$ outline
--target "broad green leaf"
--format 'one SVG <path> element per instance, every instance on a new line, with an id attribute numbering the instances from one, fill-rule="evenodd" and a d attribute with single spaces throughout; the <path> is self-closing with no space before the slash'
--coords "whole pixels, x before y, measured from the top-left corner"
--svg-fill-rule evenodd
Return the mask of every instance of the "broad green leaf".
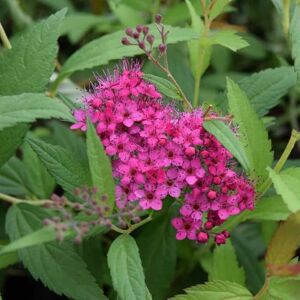
<path id="1" fill-rule="evenodd" d="M 218 44 L 224 47 L 231 49 L 232 51 L 236 51 L 243 48 L 248 46 L 248 44 L 241 36 L 237 35 L 237 32 L 230 30 L 221 30 L 223 31 L 218 31 L 212 34 L 207 41 L 210 45 Z"/>
<path id="2" fill-rule="evenodd" d="M 12 252 L 5 255 L 0 256 L 0 270 L 7 268 L 8 266 L 16 264 L 19 260 L 17 252 Z M 1 250 L 2 246 L 1 248 L 0 246 L 0 252 Z"/>
<path id="3" fill-rule="evenodd" d="M 112 175 L 112 169 L 110 159 L 106 155 L 103 146 L 99 137 L 97 134 L 95 129 L 89 119 L 88 122 L 88 129 L 86 135 L 87 153 L 88 155 L 89 165 L 92 181 L 93 186 L 97 188 L 100 195 L 108 195 L 108 203 L 112 212 L 114 206 L 115 200 L 115 188 L 114 181 Z"/>
<path id="4" fill-rule="evenodd" d="M 300 168 L 289 168 L 279 173 L 277 173 L 270 168 L 269 171 L 270 177 L 278 194 L 281 195 L 283 200 L 291 212 L 297 212 L 300 208 Z"/>
<path id="5" fill-rule="evenodd" d="M 248 213 L 247 218 L 248 219 L 269 220 L 275 220 L 277 221 L 286 220 L 291 213 L 291 212 L 280 196 L 273 196 L 271 197 L 266 197 L 261 199 L 257 202 L 254 210 Z"/>
<path id="6" fill-rule="evenodd" d="M 120 21 L 124 26 L 129 27 L 134 27 L 138 24 L 140 24 L 144 23 L 144 17 L 142 13 L 135 9 L 135 7 L 130 6 L 126 5 L 123 1 L 115 0 L 109 0 L 107 1 L 109 5 L 109 6 L 114 14 Z"/>
<path id="7" fill-rule="evenodd" d="M 270 109 L 279 104 L 281 98 L 288 93 L 289 89 L 296 85 L 297 79 L 297 75 L 293 67 L 278 67 L 280 68 L 268 69 L 264 70 L 260 72 L 252 74 L 251 76 L 246 77 L 241 80 L 237 79 L 238 84 L 240 87 L 246 94 L 252 106 L 260 117 L 264 116 Z M 218 105 L 220 107 L 226 110 L 227 102 L 224 94 L 220 94 L 215 101 Z"/>
<path id="8" fill-rule="evenodd" d="M 68 8 L 68 12 L 72 12 L 74 11 L 74 7 L 72 3 L 72 0 L 39 0 L 37 1 L 55 10 L 59 10 L 65 8 L 65 7 Z"/>
<path id="9" fill-rule="evenodd" d="M 255 223 L 244 223 L 237 227 L 231 234 L 231 241 L 234 246 L 238 260 L 245 271 L 246 279 L 246 285 L 252 293 L 257 293 L 262 286 L 265 280 L 265 270 L 261 262 L 261 258 L 265 253 L 265 245 L 260 234 L 260 228 L 259 224 Z"/>
<path id="10" fill-rule="evenodd" d="M 66 16 L 63 22 L 61 31 L 61 35 L 68 35 L 69 38 L 72 43 L 76 43 L 79 42 L 82 37 L 92 28 L 99 24 L 110 24 L 112 19 L 104 16 L 99 16 L 91 14 L 81 12 L 79 13 L 74 13 Z M 80 24 L 80 26 L 77 25 Z"/>
<path id="11" fill-rule="evenodd" d="M 250 102 L 259 116 L 263 116 L 268 113 L 269 110 L 278 104 L 281 98 L 286 95 L 290 88 L 296 85 L 297 78 L 296 73 L 292 67 L 278 67 L 280 68 L 267 69 L 258 73 L 255 73 L 250 76 L 245 78 L 238 82 L 239 86 L 246 94 Z"/>
<path id="12" fill-rule="evenodd" d="M 96 279 L 96 281 L 100 286 L 104 284 L 112 285 L 111 281 L 110 274 L 107 262 L 106 254 L 103 249 L 101 235 L 97 235 L 83 240 L 77 247 L 78 252 L 87 265 L 88 269 Z"/>
<path id="13" fill-rule="evenodd" d="M 26 169 L 28 186 L 35 196 L 40 199 L 48 199 L 53 191 L 55 186 L 55 182 L 52 176 L 48 172 L 42 163 L 37 155 L 29 145 L 26 143 L 22 146 L 23 152 L 23 162 Z"/>
<path id="14" fill-rule="evenodd" d="M 45 227 L 23 236 L 13 241 L 9 244 L 5 246 L 0 248 L 0 256 L 17 251 L 23 249 L 50 242 L 55 241 L 57 237 L 54 229 Z"/>
<path id="15" fill-rule="evenodd" d="M 120 299 L 125 300 L 138 300 L 143 299 L 147 300 L 152 298 L 148 290 L 145 282 L 145 278 L 139 253 L 139 250 L 134 239 L 129 235 L 123 234 L 113 241 L 109 249 L 108 254 L 108 263 L 110 270 L 114 288 L 118 293 Z"/>
<path id="16" fill-rule="evenodd" d="M 23 94 L 12 96 L 0 96 L 0 130 L 4 128 L 13 126 L 19 123 L 32 122 L 39 118 L 43 119 L 56 118 L 72 122 L 74 120 L 68 108 L 57 99 L 48 97 L 42 94 L 35 94 L 29 93 L 27 94 Z"/>
<path id="17" fill-rule="evenodd" d="M 167 293 L 170 288 L 171 283 L 175 274 L 176 258 L 176 242 L 174 230 L 170 225 L 171 219 L 174 214 L 174 207 L 170 207 L 166 212 L 161 213 L 158 217 L 142 228 L 137 238 L 137 243 L 139 248 L 146 279 L 146 282 L 150 292 L 155 300 L 162 300 L 166 299 Z M 149 247 L 149 241 L 151 241 L 151 247 Z"/>
<path id="18" fill-rule="evenodd" d="M 300 237 L 299 233 L 300 229 L 300 210 L 298 212 L 290 216 L 286 221 L 281 223 L 275 234 L 272 239 L 268 247 L 266 258 L 266 263 L 274 265 L 281 265 L 289 263 L 292 258 L 294 257 L 295 253 L 298 248 L 300 244 Z"/>
<path id="19" fill-rule="evenodd" d="M 234 117 L 234 122 L 238 125 L 239 129 L 238 133 L 240 136 L 240 142 L 244 145 L 246 154 L 250 164 L 250 175 L 258 181 L 258 186 L 267 176 L 266 168 L 272 164 L 273 158 L 273 154 L 271 150 L 271 143 L 268 138 L 268 134 L 262 122 L 256 114 L 249 101 L 245 93 L 240 89 L 238 85 L 231 80 L 227 79 L 228 98 L 230 111 Z"/>
<path id="20" fill-rule="evenodd" d="M 235 135 L 231 128 L 227 126 L 224 122 L 216 120 L 212 120 L 210 121 L 206 121 L 204 124 L 204 128 L 209 132 L 216 137 L 219 142 L 237 159 L 247 173 L 248 172 L 250 171 L 250 164 L 247 157 L 244 149 L 241 144 L 241 143 L 236 134 Z"/>
<path id="21" fill-rule="evenodd" d="M 186 3 L 182 2 L 178 2 L 173 5 L 168 7 L 167 8 L 164 14 L 164 23 L 172 25 L 176 25 L 184 23 L 189 20 L 190 16 L 190 14 L 187 6 Z M 196 12 L 201 16 L 202 12 L 201 7 L 199 0 L 190 0 L 191 3 L 195 9 Z"/>
<path id="22" fill-rule="evenodd" d="M 297 300 L 299 299 L 300 289 L 300 280 L 299 276 L 292 277 L 286 278 L 275 277 L 271 276 L 270 282 L 267 294 L 267 300 Z"/>
<path id="23" fill-rule="evenodd" d="M 211 272 L 209 274 L 209 280 L 211 281 L 218 280 L 234 282 L 244 286 L 245 284 L 245 273 L 243 269 L 239 266 L 237 258 L 235 252 L 235 250 L 229 239 L 226 244 L 215 248 L 213 253 L 212 268 Z"/>
<path id="24" fill-rule="evenodd" d="M 28 249 L 23 249 L 19 251 L 19 256 L 24 265 L 36 280 L 41 280 L 45 286 L 52 290 L 59 295 L 63 294 L 72 299 L 78 300 L 87 299 L 95 300 L 106 299 L 101 290 L 97 285 L 94 278 L 87 269 L 86 264 L 76 252 L 73 246 L 66 242 L 59 244 L 55 242 L 36 246 Z M 43 219 L 49 217 L 49 214 L 43 209 L 26 205 L 12 206 L 7 216 L 7 224 L 6 228 L 11 240 L 17 240 L 31 233 L 35 232 L 41 225 Z"/>
<path id="25" fill-rule="evenodd" d="M 32 92 L 38 93 L 44 91 L 55 66 L 55 58 L 58 50 L 57 41 L 64 16 L 66 12 L 66 9 L 64 9 L 49 17 L 49 18 L 38 23 L 25 32 L 19 35 L 14 39 L 12 41 L 12 49 L 3 53 L 3 55 L 0 60 L 0 78 L 1 86 L 0 95 L 13 95 Z"/>
<path id="26" fill-rule="evenodd" d="M 182 100 L 182 98 L 178 93 L 176 88 L 172 82 L 161 77 L 156 76 L 151 74 L 143 74 L 143 78 L 147 81 L 148 81 L 156 85 L 157 90 L 166 96 L 172 99 L 181 100 Z"/>
<path id="27" fill-rule="evenodd" d="M 0 167 L 13 155 L 19 145 L 21 144 L 24 137 L 29 127 L 25 124 L 19 124 L 12 127 L 10 127 L 0 131 L 0 144 L 1 142 L 0 151 Z"/>
<path id="28" fill-rule="evenodd" d="M 87 69 L 97 66 L 106 65 L 110 60 L 120 59 L 123 57 L 130 57 L 144 53 L 139 47 L 133 46 L 126 46 L 122 45 L 121 40 L 125 35 L 124 30 L 106 35 L 94 40 L 86 45 L 76 52 L 66 61 L 56 82 L 57 85 L 63 78 L 76 71 Z M 198 35 L 194 30 L 176 27 L 166 26 L 165 30 L 169 32 L 167 43 L 170 44 L 193 39 L 197 39 Z M 153 25 L 149 25 L 150 29 L 153 33 L 155 37 L 154 47 L 158 46 L 160 42 L 159 34 Z"/>
<path id="29" fill-rule="evenodd" d="M 81 161 L 88 168 L 88 161 L 85 142 L 83 137 L 76 132 L 77 131 L 70 130 L 69 126 L 66 126 L 62 123 L 58 121 L 51 121 L 48 125 L 51 130 L 51 135 L 47 137 L 46 141 L 54 145 L 58 145 L 72 152 L 76 156 L 77 160 Z"/>
<path id="30" fill-rule="evenodd" d="M 220 1 L 215 1 L 215 3 L 212 8 L 209 14 L 209 19 L 212 20 L 216 18 L 218 16 L 223 12 L 225 8 L 232 0 L 218 0 Z"/>
<path id="31" fill-rule="evenodd" d="M 238 284 L 232 282 L 226 281 L 212 281 L 205 284 L 198 285 L 185 289 L 186 295 L 177 295 L 172 299 L 179 300 L 222 300 L 226 299 L 235 300 L 251 300 L 254 298 L 249 291 L 244 287 Z"/>
<path id="32" fill-rule="evenodd" d="M 36 138 L 27 135 L 26 140 L 38 156 L 50 174 L 55 178 L 56 182 L 62 186 L 66 190 L 71 193 L 73 192 L 75 188 L 80 188 L 90 184 L 89 172 L 76 158 L 72 152 L 65 149 L 59 146 L 55 146 L 44 142 Z"/>
<path id="33" fill-rule="evenodd" d="M 300 79 L 300 3 L 298 3 L 295 8 L 293 14 L 293 15 L 290 26 L 290 36 L 292 44 L 292 57 L 293 55 L 295 69 L 298 75 L 298 82 Z"/>
<path id="34" fill-rule="evenodd" d="M 0 172 L 0 192 L 6 194 L 18 196 L 31 196 L 32 194 L 26 185 L 27 175 L 23 162 L 16 157 L 12 157 L 7 161 L 5 165 L 1 167 Z"/>

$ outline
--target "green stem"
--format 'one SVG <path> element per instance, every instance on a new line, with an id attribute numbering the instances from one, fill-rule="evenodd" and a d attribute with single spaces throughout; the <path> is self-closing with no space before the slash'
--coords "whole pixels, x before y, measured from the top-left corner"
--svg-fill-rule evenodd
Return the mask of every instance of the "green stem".
<path id="1" fill-rule="evenodd" d="M 199 96 L 200 92 L 201 78 L 203 74 L 203 67 L 208 46 L 206 45 L 201 46 L 199 43 L 199 55 L 196 68 L 197 72 L 195 75 L 194 92 L 193 106 L 198 108 L 199 102 Z M 204 27 L 203 34 L 202 38 L 206 39 L 209 35 L 211 21 L 209 19 L 209 12 L 211 8 L 206 6 L 206 2 L 205 0 L 201 0 L 202 14 L 204 18 Z"/>
<path id="2" fill-rule="evenodd" d="M 176 80 L 168 68 L 164 66 L 150 54 L 148 54 L 148 57 L 151 62 L 152 62 L 164 72 L 172 82 L 175 86 L 179 94 L 183 100 L 187 110 L 192 111 L 193 108 L 191 104 L 185 95 L 179 84 L 178 84 Z"/>
<path id="3" fill-rule="evenodd" d="M 289 32 L 290 18 L 290 0 L 284 0 L 283 3 L 283 20 L 282 18 L 283 29 L 286 36 L 287 36 Z"/>
<path id="4" fill-rule="evenodd" d="M 9 49 L 13 48 L 12 47 L 9 40 L 3 27 L 0 21 L 0 37 L 2 41 L 5 48 Z"/>
<path id="5" fill-rule="evenodd" d="M 138 228 L 151 221 L 152 219 L 152 214 L 151 214 L 146 218 L 141 221 L 141 222 L 134 224 L 127 229 L 122 229 L 112 224 L 111 227 L 113 230 L 119 233 L 124 234 L 129 234 Z"/>
<path id="6" fill-rule="evenodd" d="M 42 205 L 53 203 L 53 201 L 49 200 L 25 200 L 16 198 L 2 193 L 0 193 L 0 200 L 2 200 L 8 202 L 12 204 L 17 204 L 24 203 L 33 205 L 38 206 L 44 206 Z"/>
<path id="7" fill-rule="evenodd" d="M 300 132 L 295 131 L 297 130 L 292 130 L 292 133 L 288 143 L 285 149 L 280 158 L 276 164 L 274 168 L 274 171 L 278 173 L 279 172 L 280 172 L 288 158 L 294 147 L 297 141 L 300 140 Z M 269 189 L 272 184 L 272 182 L 270 178 L 269 178 L 262 184 L 261 188 L 261 192 L 258 194 L 258 198 L 259 198 L 264 195 L 267 190 Z"/>

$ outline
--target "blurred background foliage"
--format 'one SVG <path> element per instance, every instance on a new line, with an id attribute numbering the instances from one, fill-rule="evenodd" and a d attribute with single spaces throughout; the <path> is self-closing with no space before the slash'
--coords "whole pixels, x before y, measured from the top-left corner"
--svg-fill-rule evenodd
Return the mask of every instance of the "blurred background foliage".
<path id="1" fill-rule="evenodd" d="M 186 27 L 191 21 L 185 2 L 180 0 L 4 0 L 0 0 L 0 19 L 9 37 L 13 38 L 20 32 L 40 19 L 48 16 L 58 10 L 67 7 L 69 12 L 63 22 L 62 32 L 59 41 L 60 50 L 56 66 L 58 71 L 69 56 L 87 43 L 103 35 L 141 23 L 146 24 L 151 23 L 158 12 L 164 16 L 164 23 Z M 217 110 L 224 110 L 224 93 L 226 75 L 238 82 L 251 74 L 265 69 L 289 65 L 291 61 L 289 45 L 280 5 L 281 1 L 259 0 L 238 0 L 233 2 L 227 12 L 213 22 L 212 28 L 225 28 L 238 30 L 251 45 L 237 52 L 233 52 L 226 48 L 215 46 L 212 55 L 211 64 L 204 74 L 200 90 L 201 103 L 212 103 Z M 276 221 L 265 221 L 258 223 L 243 223 L 232 233 L 232 243 L 235 248 L 239 261 L 245 269 L 247 285 L 252 292 L 258 292 L 264 281 L 264 269 L 261 262 L 268 242 L 277 226 Z M 177 249 L 177 260 L 175 276 L 172 285 L 165 288 L 169 296 L 179 293 L 183 288 L 206 281 L 208 272 L 212 267 L 212 253 L 205 248 L 197 247 L 189 242 L 174 242 Z M 299 130 L 300 105 L 299 88 L 293 88 L 263 119 L 268 128 L 271 137 L 276 158 L 278 158 L 287 143 L 292 128 Z M 17 257 L 11 257 L 12 262 L 16 263 L 9 267 L 1 266 L 0 281 L 4 299 L 19 299 L 18 291 L 22 289 L 22 300 L 47 299 L 67 299 L 53 294 L 40 284 L 35 282 L 17 261 Z M 168 53 L 171 70 L 190 100 L 193 96 L 194 80 L 189 66 L 188 51 L 185 43 L 169 46 Z M 59 90 L 74 100 L 80 100 L 84 90 L 93 82 L 95 73 L 99 74 L 112 68 L 117 62 L 112 62 L 108 65 L 74 73 L 71 78 L 64 81 Z M 105 260 L 101 260 L 107 250 L 107 244 L 104 239 L 102 247 L 95 238 L 95 252 L 86 256 L 87 263 L 96 277 L 101 279 L 97 284 L 104 286 L 104 290 L 110 290 L 111 283 Z M 51 142 L 66 146 L 69 135 L 68 130 L 58 122 L 43 122 L 36 127 L 42 136 L 51 129 L 53 135 L 46 137 Z M 26 175 L 22 178 L 13 171 L 19 168 L 19 162 L 16 160 L 11 162 L 10 168 L 2 169 L 0 176 L 0 183 L 6 182 L 6 186 L 15 190 L 22 187 L 15 182 L 23 183 L 27 179 Z M 147 230 L 147 226 L 136 233 L 137 240 L 151 239 L 151 233 L 156 225 L 155 235 L 162 235 L 164 228 L 160 221 Z M 300 146 L 299 142 L 287 164 L 300 166 Z M 4 243 L 7 239 L 4 230 L 4 222 L 5 206 L 0 211 L 0 238 Z M 97 275 L 98 269 L 87 261 L 96 255 L 103 275 Z M 149 73 L 162 75 L 145 60 L 144 69 Z M 194 0 L 193 5 L 200 13 L 200 1 Z M 145 270 L 149 283 L 157 274 L 147 274 Z M 166 251 L 165 256 L 175 261 L 171 254 Z M 163 299 L 162 295 L 154 295 L 154 299 Z M 141 249 L 142 258 L 146 249 Z M 166 268 L 173 267 L 166 263 Z M 111 298 L 115 297 L 112 291 Z M 6 181 L 11 180 L 11 185 Z M 81 140 L 75 142 L 80 144 Z"/>

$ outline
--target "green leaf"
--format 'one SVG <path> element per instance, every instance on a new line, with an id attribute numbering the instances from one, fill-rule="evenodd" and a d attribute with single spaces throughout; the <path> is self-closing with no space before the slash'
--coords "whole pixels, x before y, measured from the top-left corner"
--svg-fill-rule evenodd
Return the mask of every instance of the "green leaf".
<path id="1" fill-rule="evenodd" d="M 119 296 L 123 300 L 129 300 L 152 299 L 150 294 L 145 283 L 145 278 L 142 266 L 138 248 L 134 239 L 130 235 L 124 234 L 118 237 L 111 245 L 108 252 L 108 263 L 113 281 L 113 285 Z"/>
<path id="2" fill-rule="evenodd" d="M 110 211 L 112 211 L 114 206 L 115 200 L 115 188 L 114 181 L 112 175 L 112 169 L 110 159 L 106 155 L 103 146 L 99 137 L 97 134 L 95 129 L 89 119 L 88 122 L 88 126 L 86 138 L 87 149 L 89 164 L 93 186 L 97 188 L 100 195 L 108 195 L 108 203 L 110 207 Z"/>
<path id="3" fill-rule="evenodd" d="M 6 255 L 0 256 L 0 270 L 7 268 L 8 266 L 16 264 L 19 260 L 17 252 L 12 252 Z M 0 249 L 1 251 L 1 246 Z"/>
<path id="4" fill-rule="evenodd" d="M 23 146 L 23 162 L 26 169 L 27 177 L 27 185 L 36 197 L 40 199 L 48 199 L 53 192 L 55 186 L 55 182 L 52 176 L 51 177 L 47 170 L 41 162 L 39 158 L 30 146 L 26 142 Z"/>
<path id="5" fill-rule="evenodd" d="M 220 1 L 216 1 L 214 5 L 213 5 L 211 10 L 209 14 L 209 19 L 212 20 L 213 20 L 223 12 L 225 8 L 232 0 L 218 0 Z"/>
<path id="6" fill-rule="evenodd" d="M 257 293 L 262 286 L 265 280 L 265 269 L 261 262 L 261 257 L 263 257 L 265 253 L 265 245 L 263 240 L 261 236 L 260 227 L 258 223 L 244 223 L 237 227 L 231 234 L 231 241 L 234 246 L 238 260 L 242 267 L 244 268 L 246 276 L 246 285 L 252 293 Z"/>
<path id="7" fill-rule="evenodd" d="M 0 170 L 0 192 L 6 194 L 18 196 L 30 196 L 31 192 L 26 186 L 26 182 L 27 176 L 25 168 L 23 162 L 15 157 L 12 157 Z"/>
<path id="8" fill-rule="evenodd" d="M 291 213 L 291 212 L 280 196 L 273 196 L 271 197 L 266 197 L 261 199 L 257 202 L 254 210 L 248 213 L 247 218 L 248 219 L 268 220 L 272 220 L 277 221 L 286 220 Z"/>
<path id="9" fill-rule="evenodd" d="M 266 258 L 266 263 L 274 265 L 283 265 L 289 263 L 291 259 L 295 256 L 295 253 L 300 244 L 300 237 L 299 233 L 300 227 L 300 210 L 297 213 L 290 216 L 286 221 L 281 223 L 275 234 L 272 239 L 267 251 Z"/>
<path id="10" fill-rule="evenodd" d="M 243 48 L 248 46 L 248 44 L 241 36 L 237 35 L 237 31 L 227 30 L 221 30 L 223 31 L 218 31 L 212 34 L 209 38 L 207 42 L 211 44 L 211 45 L 218 44 L 224 47 L 231 49 L 232 51 L 236 51 Z"/>
<path id="11" fill-rule="evenodd" d="M 268 69 L 264 70 L 242 79 L 243 80 L 238 80 L 238 84 L 240 87 L 246 94 L 252 106 L 260 117 L 264 116 L 270 109 L 279 104 L 281 98 L 288 93 L 289 89 L 296 85 L 297 79 L 297 75 L 293 67 L 278 67 L 280 68 Z M 224 94 L 220 94 L 215 101 L 217 102 L 219 107 L 226 109 L 227 103 Z"/>
<path id="12" fill-rule="evenodd" d="M 245 78 L 238 82 L 239 86 L 246 94 L 250 102 L 259 116 L 263 116 L 268 113 L 269 110 L 278 104 L 281 98 L 286 95 L 290 88 L 296 85 L 297 78 L 296 73 L 292 67 L 278 67 L 280 68 L 267 69 L 258 73 L 255 73 L 250 76 Z"/>
<path id="13" fill-rule="evenodd" d="M 103 294 L 101 290 L 97 285 L 94 278 L 89 272 L 85 263 L 72 246 L 66 242 L 61 244 L 52 242 L 47 244 L 37 246 L 27 249 L 23 249 L 19 251 L 19 256 L 25 266 L 36 280 L 40 280 L 49 288 L 59 295 L 63 294 L 70 298 L 77 300 L 88 299 L 94 300 L 107 299 Z M 41 225 L 42 220 L 49 216 L 43 209 L 26 205 L 21 205 L 17 206 L 13 206 L 10 210 L 7 217 L 7 224 L 6 228 L 11 240 L 16 240 L 36 231 Z"/>
<path id="14" fill-rule="evenodd" d="M 66 12 L 65 8 L 47 19 L 36 24 L 24 33 L 19 35 L 14 39 L 12 41 L 12 49 L 8 51 L 4 52 L 3 56 L 0 60 L 0 78 L 1 86 L 0 95 L 12 95 L 33 92 L 38 93 L 44 91 L 45 87 L 48 82 L 50 77 L 54 70 L 55 64 L 55 58 L 58 50 L 57 41 L 64 16 Z"/>
<path id="15" fill-rule="evenodd" d="M 177 295 L 172 299 L 179 300 L 221 300 L 227 299 L 234 300 L 252 300 L 253 298 L 251 294 L 247 289 L 240 285 L 232 282 L 226 281 L 214 281 L 204 284 L 198 285 L 185 289 L 186 295 Z"/>
<path id="16" fill-rule="evenodd" d="M 244 145 L 246 154 L 250 164 L 250 174 L 252 178 L 257 180 L 259 185 L 267 176 L 266 168 L 272 164 L 273 158 L 273 154 L 271 150 L 271 143 L 268 138 L 268 134 L 262 122 L 256 114 L 254 110 L 251 106 L 245 93 L 240 89 L 238 85 L 231 80 L 227 79 L 228 98 L 229 102 L 230 112 L 233 114 L 235 123 L 239 126 L 240 141 Z"/>
<path id="17" fill-rule="evenodd" d="M 142 13 L 137 10 L 133 7 L 127 5 L 123 3 L 123 1 L 115 0 L 109 0 L 107 1 L 108 3 L 110 8 L 114 14 L 120 21 L 124 26 L 129 27 L 134 27 L 138 24 L 140 24 L 144 23 L 144 18 Z"/>
<path id="18" fill-rule="evenodd" d="M 270 282 L 267 295 L 270 297 L 266 299 L 271 300 L 295 300 L 299 299 L 300 289 L 300 287 L 299 276 L 292 277 L 286 278 L 275 277 L 271 276 Z"/>
<path id="19" fill-rule="evenodd" d="M 123 57 L 130 57 L 144 53 L 138 46 L 125 46 L 121 44 L 121 40 L 125 35 L 124 31 L 117 31 L 117 32 L 100 37 L 87 44 L 70 57 L 63 66 L 60 75 L 56 81 L 56 84 L 62 80 L 63 78 L 76 71 L 87 69 L 97 66 L 106 65 L 110 60 L 120 59 Z M 167 43 L 170 44 L 188 40 L 195 39 L 198 37 L 194 30 L 176 27 L 166 26 L 164 30 L 170 31 Z M 154 47 L 157 47 L 159 43 L 160 37 L 154 25 L 149 25 L 150 29 L 153 33 L 155 37 Z"/>
<path id="20" fill-rule="evenodd" d="M 250 163 L 240 141 L 237 136 L 232 130 L 231 128 L 227 126 L 224 122 L 216 120 L 212 120 L 210 121 L 206 121 L 204 124 L 204 128 L 209 132 L 216 137 L 219 142 L 237 159 L 247 173 L 250 171 Z"/>
<path id="21" fill-rule="evenodd" d="M 154 300 L 163 300 L 167 298 L 167 292 L 168 292 L 175 273 L 176 259 L 176 242 L 174 230 L 170 225 L 171 220 L 174 214 L 174 207 L 170 207 L 166 212 L 161 213 L 158 217 L 142 228 L 137 238 L 137 243 L 139 247 L 147 285 L 152 295 Z M 149 241 L 151 241 L 151 247 L 149 247 Z"/>
<path id="22" fill-rule="evenodd" d="M 300 81 L 300 4 L 298 3 L 295 8 L 291 22 L 290 27 L 290 32 L 289 32 L 292 44 L 292 56 L 294 60 L 294 66 L 296 71 L 298 75 L 298 81 Z"/>
<path id="23" fill-rule="evenodd" d="M 279 173 L 277 173 L 270 168 L 269 171 L 270 177 L 278 194 L 281 195 L 283 200 L 291 212 L 297 212 L 300 208 L 300 168 L 289 168 Z"/>
<path id="24" fill-rule="evenodd" d="M 178 93 L 176 88 L 172 82 L 161 77 L 150 74 L 143 74 L 143 78 L 147 81 L 151 82 L 152 83 L 156 86 L 157 90 L 166 96 L 172 99 L 181 100 L 182 100 L 182 98 Z"/>
<path id="25" fill-rule="evenodd" d="M 220 280 L 234 282 L 244 286 L 245 284 L 245 273 L 243 269 L 239 266 L 235 252 L 235 250 L 229 239 L 224 246 L 223 245 L 216 247 L 213 253 L 212 269 L 209 275 L 209 281 Z"/>
<path id="26" fill-rule="evenodd" d="M 28 129 L 28 125 L 24 124 L 19 124 L 12 127 L 10 127 L 0 131 L 0 141 L 4 141 L 6 142 L 1 142 L 0 153 L 0 167 L 12 156 L 18 147 L 22 142 L 25 135 Z"/>
<path id="27" fill-rule="evenodd" d="M 55 178 L 56 182 L 62 186 L 66 190 L 71 193 L 73 192 L 75 188 L 80 188 L 86 185 L 90 184 L 89 172 L 76 158 L 72 152 L 65 149 L 59 146 L 55 146 L 44 142 L 36 138 L 27 135 L 26 140 L 38 156 L 50 174 Z"/>
<path id="28" fill-rule="evenodd" d="M 74 120 L 68 108 L 57 99 L 50 98 L 42 94 L 37 94 L 27 93 L 29 94 L 24 94 L 12 96 L 4 96 L 0 97 L 0 130 L 4 128 L 13 126 L 19 123 L 32 122 L 40 118 L 46 119 L 53 118 L 60 118 L 60 119 L 72 122 Z"/>
<path id="29" fill-rule="evenodd" d="M 74 13 L 70 15 L 67 15 L 63 21 L 63 23 L 61 31 L 61 35 L 68 35 L 70 41 L 74 44 L 80 41 L 81 38 L 91 29 L 97 25 L 102 24 L 110 24 L 111 22 L 110 18 L 108 18 L 104 16 L 97 16 L 97 15 L 80 12 L 76 13 Z M 77 25 L 80 24 L 80 26 Z"/>

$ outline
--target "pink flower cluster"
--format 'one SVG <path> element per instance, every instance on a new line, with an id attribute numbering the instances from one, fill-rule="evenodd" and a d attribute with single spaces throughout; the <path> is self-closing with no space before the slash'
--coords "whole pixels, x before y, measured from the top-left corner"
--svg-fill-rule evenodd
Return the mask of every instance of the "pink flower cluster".
<path id="1" fill-rule="evenodd" d="M 101 139 L 107 154 L 112 158 L 113 174 L 117 182 L 116 199 L 118 207 L 123 207 L 129 202 L 138 201 L 141 208 L 146 209 L 161 210 L 164 199 L 168 196 L 177 199 L 181 203 L 180 216 L 173 219 L 172 224 L 177 232 L 176 237 L 179 241 L 185 238 L 203 243 L 207 241 L 213 228 L 221 224 L 229 217 L 237 214 L 246 209 L 253 209 L 255 193 L 254 189 L 244 177 L 237 174 L 231 165 L 231 154 L 209 133 L 203 127 L 203 117 L 202 110 L 198 109 L 190 113 L 179 113 L 170 105 L 164 105 L 161 101 L 162 97 L 154 85 L 143 80 L 141 66 L 137 63 L 124 62 L 121 71 L 116 69 L 113 76 L 105 78 L 98 78 L 98 85 L 94 87 L 94 92 L 84 99 L 84 108 L 74 111 L 76 122 L 71 128 L 86 131 L 86 120 L 88 116 L 96 126 L 97 133 Z M 216 244 L 224 243 L 229 234 L 224 232 L 214 235 Z"/>

